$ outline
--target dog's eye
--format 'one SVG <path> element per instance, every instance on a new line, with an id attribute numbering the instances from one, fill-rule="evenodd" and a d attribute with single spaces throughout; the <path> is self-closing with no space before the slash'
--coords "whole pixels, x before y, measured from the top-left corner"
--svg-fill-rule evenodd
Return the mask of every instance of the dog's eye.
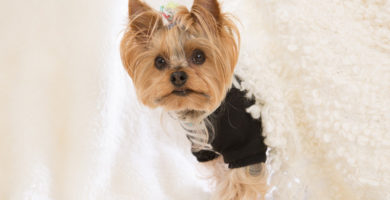
<path id="1" fill-rule="evenodd" d="M 167 66 L 167 62 L 166 61 L 163 57 L 159 56 L 158 55 L 155 59 L 155 67 L 160 70 L 162 70 Z"/>
<path id="2" fill-rule="evenodd" d="M 193 51 L 192 56 L 192 63 L 198 65 L 200 65 L 204 63 L 206 59 L 204 52 L 198 49 L 197 49 Z"/>

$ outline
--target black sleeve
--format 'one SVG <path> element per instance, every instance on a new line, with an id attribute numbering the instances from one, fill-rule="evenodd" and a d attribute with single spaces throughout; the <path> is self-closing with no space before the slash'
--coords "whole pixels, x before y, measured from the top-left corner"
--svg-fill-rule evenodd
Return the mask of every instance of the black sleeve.
<path id="1" fill-rule="evenodd" d="M 247 108 L 254 104 L 254 99 L 249 99 L 245 97 L 246 92 L 233 87 L 228 93 L 223 103 L 214 113 L 209 116 L 209 119 L 213 125 L 214 129 L 215 137 L 211 144 L 214 150 L 222 155 L 225 163 L 229 164 L 229 168 L 238 168 L 266 161 L 266 153 L 267 147 L 264 143 L 264 138 L 262 135 L 261 119 L 253 119 L 250 114 L 246 112 Z"/>
<path id="2" fill-rule="evenodd" d="M 218 157 L 218 153 L 217 155 L 215 152 L 207 150 L 199 150 L 201 151 L 192 152 L 192 154 L 196 157 L 198 162 L 205 162 L 213 160 Z"/>

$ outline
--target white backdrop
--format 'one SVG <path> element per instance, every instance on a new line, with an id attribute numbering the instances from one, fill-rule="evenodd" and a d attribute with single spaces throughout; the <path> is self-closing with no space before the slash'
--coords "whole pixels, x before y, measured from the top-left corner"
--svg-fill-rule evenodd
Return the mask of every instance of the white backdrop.
<path id="1" fill-rule="evenodd" d="M 118 45 L 122 31 L 126 26 L 127 1 L 81 0 L 54 1 L 44 0 L 26 1 L 2 1 L 0 7 L 0 199 L 78 200 L 93 199 L 179 199 L 208 199 L 207 183 L 201 176 L 196 162 L 190 154 L 188 143 L 175 122 L 168 119 L 165 131 L 160 127 L 160 110 L 149 110 L 137 102 L 131 81 L 121 66 Z M 390 134 L 390 2 L 380 0 L 320 1 L 298 0 L 259 1 L 229 1 L 224 4 L 224 10 L 233 12 L 242 22 L 242 50 L 237 72 L 248 78 L 247 86 L 256 92 L 256 97 L 264 103 L 262 111 L 267 142 L 272 148 L 271 156 L 273 161 L 268 163 L 273 175 L 269 182 L 275 186 L 267 197 L 277 199 L 390 199 Z M 155 8 L 167 1 L 149 0 Z"/>
<path id="2" fill-rule="evenodd" d="M 74 0 L 58 1 L 39 0 L 37 1 L 1 1 L 0 10 L 1 15 L 0 78 L 0 199 L 62 199 L 66 200 L 109 199 L 187 199 L 188 195 L 196 199 L 205 199 L 207 195 L 196 172 L 186 139 L 181 135 L 164 133 L 159 126 L 160 116 L 158 111 L 151 111 L 138 104 L 129 78 L 122 68 L 119 56 L 119 39 L 127 21 L 127 1 Z"/>

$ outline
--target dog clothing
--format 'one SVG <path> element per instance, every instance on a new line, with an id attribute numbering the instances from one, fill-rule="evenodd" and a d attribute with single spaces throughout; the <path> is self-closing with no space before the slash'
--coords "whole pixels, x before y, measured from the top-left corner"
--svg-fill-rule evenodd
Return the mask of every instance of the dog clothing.
<path id="1" fill-rule="evenodd" d="M 225 99 L 219 108 L 208 117 L 208 119 L 214 128 L 209 130 L 214 132 L 214 138 L 211 139 L 212 150 L 201 150 L 196 152 L 192 152 L 199 162 L 204 162 L 212 160 L 216 158 L 221 154 L 223 157 L 225 163 L 227 163 L 229 168 L 238 168 L 266 161 L 266 153 L 267 147 L 264 143 L 264 138 L 262 135 L 261 119 L 254 119 L 250 114 L 246 112 L 246 109 L 254 104 L 255 102 L 254 98 L 249 99 L 245 96 L 247 92 L 246 91 L 242 91 L 233 86 L 227 94 Z"/>

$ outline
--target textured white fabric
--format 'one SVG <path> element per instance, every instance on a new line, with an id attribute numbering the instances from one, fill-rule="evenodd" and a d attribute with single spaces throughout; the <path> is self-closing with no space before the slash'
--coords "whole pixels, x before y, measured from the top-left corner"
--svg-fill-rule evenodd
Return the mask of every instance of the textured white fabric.
<path id="1" fill-rule="evenodd" d="M 160 125 L 160 110 L 148 110 L 137 102 L 132 84 L 120 63 L 118 44 L 121 32 L 126 24 L 127 1 L 78 0 L 56 1 L 41 0 L 33 1 L 0 1 L 0 199 L 78 200 L 113 199 L 208 199 L 207 182 L 201 179 L 195 160 L 190 153 L 190 145 L 178 124 L 166 117 L 165 128 Z M 257 97 L 258 105 L 249 110 L 255 117 L 261 112 L 267 143 L 270 147 L 268 166 L 272 174 L 269 179 L 272 188 L 266 198 L 273 199 L 390 199 L 390 44 L 390 6 L 388 1 L 373 0 L 349 1 L 270 0 L 248 1 L 225 1 L 223 8 L 238 17 L 242 24 L 242 49 L 237 71 L 244 79 L 243 85 Z M 148 1 L 156 8 L 167 1 Z"/>
<path id="2" fill-rule="evenodd" d="M 255 115 L 261 111 L 267 144 L 271 146 L 268 164 L 271 172 L 270 183 L 274 186 L 268 195 L 269 199 L 372 199 L 390 199 L 390 2 L 378 0 L 358 1 L 339 1 L 335 0 L 319 1 L 294 0 L 290 1 L 248 1 L 244 4 L 237 2 L 225 5 L 236 9 L 234 13 L 243 23 L 243 39 L 241 59 L 236 72 L 244 78 L 243 86 L 257 96 L 259 109 L 253 108 L 248 111 Z"/>

